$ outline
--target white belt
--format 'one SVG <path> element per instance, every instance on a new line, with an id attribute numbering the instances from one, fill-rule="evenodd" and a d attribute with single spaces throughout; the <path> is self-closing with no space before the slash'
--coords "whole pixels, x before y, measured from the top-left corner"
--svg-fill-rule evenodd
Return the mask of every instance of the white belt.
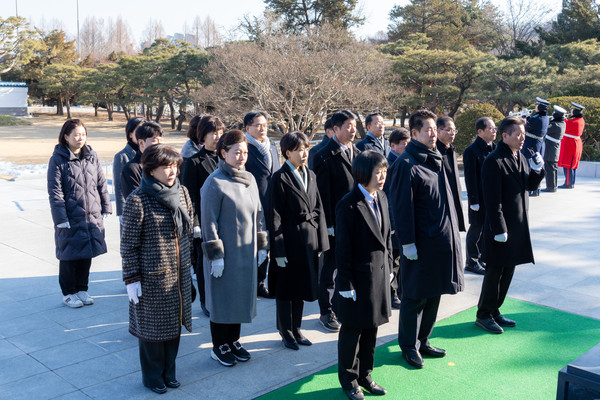
<path id="1" fill-rule="evenodd" d="M 571 135 L 567 134 L 564 134 L 564 137 L 567 137 L 575 139 L 580 139 L 580 136 Z"/>
<path id="2" fill-rule="evenodd" d="M 561 140 L 551 137 L 547 135 L 545 138 L 545 139 L 555 143 L 560 144 L 561 142 Z"/>
<path id="3" fill-rule="evenodd" d="M 532 138 L 536 139 L 541 140 L 545 137 L 543 136 L 537 136 L 530 133 L 526 132 L 526 136 Z"/>

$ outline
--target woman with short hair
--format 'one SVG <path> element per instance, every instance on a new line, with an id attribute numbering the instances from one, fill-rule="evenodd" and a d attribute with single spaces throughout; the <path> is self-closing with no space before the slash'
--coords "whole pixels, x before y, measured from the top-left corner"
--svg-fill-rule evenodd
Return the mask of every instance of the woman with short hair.
<path id="1" fill-rule="evenodd" d="M 211 357 L 225 366 L 233 366 L 239 361 L 249 361 L 250 355 L 239 342 L 241 327 L 241 323 L 250 323 L 256 315 L 257 267 L 267 258 L 268 236 L 263 227 L 263 212 L 255 179 L 244 167 L 248 156 L 247 142 L 244 133 L 239 130 L 232 130 L 225 133 L 217 142 L 217 153 L 220 157 L 218 168 L 206 180 L 201 190 L 201 205 L 205 287 L 206 291 L 206 305 L 210 314 L 210 323 L 213 346 Z"/>
<path id="2" fill-rule="evenodd" d="M 181 149 L 180 154 L 184 159 L 188 158 L 199 152 L 202 146 L 197 137 L 197 131 L 198 125 L 201 119 L 201 115 L 196 115 L 190 120 L 187 132 L 186 134 L 189 140 L 185 142 Z"/>
<path id="3" fill-rule="evenodd" d="M 94 300 L 88 295 L 88 283 L 91 259 L 107 251 L 103 219 L 112 212 L 105 176 L 95 151 L 86 144 L 88 130 L 80 119 L 71 119 L 64 122 L 58 137 L 58 141 L 48 165 L 47 182 L 51 212 L 55 228 L 56 257 L 59 261 L 59 282 L 63 295 L 63 303 L 72 308 L 76 308 L 93 304 Z"/>
<path id="4" fill-rule="evenodd" d="M 171 147 L 158 143 L 145 150 L 141 160 L 143 172 L 140 186 L 129 195 L 125 203 L 122 228 L 121 249 L 123 276 L 129 298 L 129 332 L 139 339 L 139 350 L 143 384 L 156 393 L 166 393 L 167 387 L 174 388 L 181 386 L 176 377 L 175 361 L 178 351 L 182 324 L 190 333 L 192 328 L 191 305 L 191 252 L 194 210 L 186 188 L 180 185 L 177 179 L 177 172 L 183 158 Z"/>

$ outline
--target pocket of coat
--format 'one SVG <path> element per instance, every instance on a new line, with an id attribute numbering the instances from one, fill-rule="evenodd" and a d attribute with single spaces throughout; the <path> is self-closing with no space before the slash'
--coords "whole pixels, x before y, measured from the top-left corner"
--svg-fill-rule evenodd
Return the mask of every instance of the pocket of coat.
<path id="1" fill-rule="evenodd" d="M 149 271 L 148 273 L 149 275 L 160 274 L 165 274 L 169 272 L 171 270 L 169 269 L 163 269 L 165 270 L 153 271 Z"/>

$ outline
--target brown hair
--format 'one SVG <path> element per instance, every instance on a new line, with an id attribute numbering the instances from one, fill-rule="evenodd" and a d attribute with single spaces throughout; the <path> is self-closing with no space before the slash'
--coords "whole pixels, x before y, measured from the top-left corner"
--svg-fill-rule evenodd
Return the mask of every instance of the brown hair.
<path id="1" fill-rule="evenodd" d="M 168 145 L 162 144 L 156 144 L 147 149 L 142 153 L 141 162 L 143 171 L 146 175 L 150 175 L 152 171 L 159 167 L 172 165 L 173 164 L 177 164 L 178 168 L 182 165 L 183 159 L 177 151 Z"/>
<path id="2" fill-rule="evenodd" d="M 225 126 L 222 121 L 218 117 L 211 115 L 206 115 L 200 119 L 199 124 L 198 122 L 197 128 L 196 137 L 199 143 L 204 143 L 205 136 L 209 133 L 214 132 L 225 129 Z"/>
<path id="3" fill-rule="evenodd" d="M 58 143 L 63 146 L 68 147 L 68 144 L 65 138 L 69 134 L 78 127 L 81 126 L 85 129 L 87 136 L 87 129 L 82 120 L 78 119 L 68 119 L 63 125 L 59 134 L 58 139 Z"/>

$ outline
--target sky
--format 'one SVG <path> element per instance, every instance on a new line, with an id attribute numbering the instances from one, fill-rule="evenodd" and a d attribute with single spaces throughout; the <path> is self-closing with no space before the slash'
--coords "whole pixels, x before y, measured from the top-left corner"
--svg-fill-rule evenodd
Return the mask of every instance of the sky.
<path id="1" fill-rule="evenodd" d="M 182 33 L 184 24 L 191 26 L 195 17 L 199 16 L 203 19 L 208 15 L 213 19 L 223 34 L 237 26 L 244 15 L 260 16 L 266 7 L 262 0 L 177 0 L 173 2 L 162 0 L 15 0 L 0 0 L 0 16 L 4 18 L 18 14 L 34 24 L 46 28 L 55 28 L 57 21 L 72 39 L 76 39 L 77 29 L 77 4 L 79 8 L 80 28 L 87 17 L 115 18 L 119 16 L 128 23 L 136 43 L 141 42 L 145 30 L 150 20 L 159 20 L 162 24 L 166 34 L 171 35 L 177 32 Z M 365 24 L 354 31 L 358 38 L 374 37 L 378 31 L 386 31 L 389 23 L 389 11 L 396 5 L 407 5 L 409 0 L 359 0 L 359 13 L 365 17 Z M 554 6 L 556 10 L 560 9 L 561 0 L 546 0 L 544 4 Z M 501 0 L 493 0 L 500 8 L 507 4 Z"/>

